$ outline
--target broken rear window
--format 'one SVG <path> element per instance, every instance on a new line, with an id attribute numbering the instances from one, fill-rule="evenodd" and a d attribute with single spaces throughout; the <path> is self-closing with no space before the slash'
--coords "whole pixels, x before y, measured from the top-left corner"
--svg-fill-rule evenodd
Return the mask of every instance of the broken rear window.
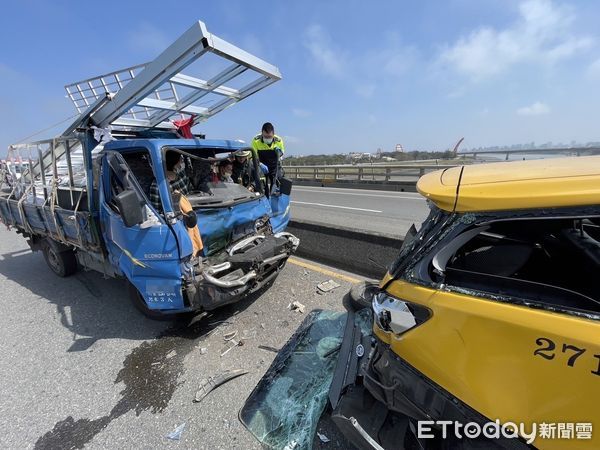
<path id="1" fill-rule="evenodd" d="M 433 281 L 453 287 L 494 295 L 512 297 L 525 301 L 563 309 L 600 314 L 600 285 L 596 278 L 600 271 L 600 217 L 563 218 L 553 217 L 522 220 L 506 220 L 489 222 L 463 232 L 437 252 L 430 265 L 430 276 Z"/>
<path id="2" fill-rule="evenodd" d="M 413 225 L 402 245 L 399 256 L 390 267 L 389 272 L 395 275 L 399 274 L 408 266 L 415 262 L 415 258 L 419 255 L 419 250 L 424 248 L 430 240 L 437 237 L 439 231 L 444 227 L 448 220 L 453 215 L 438 208 L 432 202 L 427 202 L 430 209 L 429 215 L 421 225 L 419 230 Z"/>

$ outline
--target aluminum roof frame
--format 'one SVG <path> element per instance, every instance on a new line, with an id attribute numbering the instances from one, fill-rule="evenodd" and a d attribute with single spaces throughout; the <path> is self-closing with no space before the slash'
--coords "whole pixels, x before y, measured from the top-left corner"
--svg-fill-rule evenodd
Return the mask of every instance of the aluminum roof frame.
<path id="1" fill-rule="evenodd" d="M 67 94 L 79 112 L 83 114 L 87 111 L 90 125 L 123 129 L 150 128 L 174 129 L 174 125 L 169 120 L 174 114 L 194 114 L 194 124 L 204 121 L 228 107 L 281 79 L 281 75 L 278 68 L 208 32 L 204 23 L 199 20 L 152 62 L 131 67 L 93 78 L 88 79 L 65 86 Z M 183 74 L 184 69 L 209 52 L 231 62 L 227 68 L 207 81 Z M 257 76 L 238 90 L 224 84 L 249 71 Z M 193 104 L 211 92 L 224 97 L 209 107 L 198 106 Z M 97 108 L 92 108 L 93 104 L 106 97 L 111 101 L 102 102 Z M 178 90 L 178 86 L 184 86 L 187 92 L 184 96 Z"/>

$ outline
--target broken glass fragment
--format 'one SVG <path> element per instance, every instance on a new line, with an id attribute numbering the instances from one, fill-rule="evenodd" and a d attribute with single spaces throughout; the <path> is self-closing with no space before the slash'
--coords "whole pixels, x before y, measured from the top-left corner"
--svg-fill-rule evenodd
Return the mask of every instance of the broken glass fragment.
<path id="1" fill-rule="evenodd" d="M 270 368 L 250 395 L 240 412 L 240 420 L 248 429 L 266 448 L 279 449 L 285 448 L 298 450 L 311 449 L 319 419 L 326 405 L 329 391 L 342 342 L 347 316 L 345 312 L 315 310 L 309 313 L 296 332 L 279 352 Z M 356 323 L 367 333 L 373 325 L 369 307 L 355 315 Z"/>
<path id="2" fill-rule="evenodd" d="M 257 439 L 267 448 L 310 449 L 319 419 L 325 407 L 338 353 L 334 350 L 340 347 L 347 313 L 316 310 L 309 313 L 299 328 L 278 354 L 270 368 L 251 394 L 240 412 L 240 420 Z"/>

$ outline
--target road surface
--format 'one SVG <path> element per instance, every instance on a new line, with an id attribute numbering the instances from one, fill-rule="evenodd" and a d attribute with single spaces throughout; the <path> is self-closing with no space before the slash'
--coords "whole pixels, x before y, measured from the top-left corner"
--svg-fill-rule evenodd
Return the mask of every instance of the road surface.
<path id="1" fill-rule="evenodd" d="M 226 307 L 195 322 L 174 324 L 147 320 L 128 301 L 124 281 L 104 278 L 95 272 L 79 272 L 72 277 L 60 278 L 51 273 L 40 253 L 32 253 L 23 238 L 3 227 L 0 231 L 0 369 L 0 449 L 63 449 L 149 448 L 186 449 L 261 449 L 260 445 L 238 420 L 238 412 L 245 400 L 274 359 L 275 353 L 257 348 L 261 345 L 281 348 L 307 315 L 286 308 L 294 299 L 306 305 L 306 312 L 316 308 L 342 310 L 341 299 L 358 277 L 292 258 L 269 290 L 237 304 Z M 225 369 L 248 369 L 251 373 L 235 379 L 213 391 L 200 403 L 191 403 L 201 381 Z M 314 448 L 330 449 L 351 448 L 326 417 L 317 429 L 332 441 L 324 445 L 316 438 Z M 236 331 L 245 338 L 245 344 L 220 357 L 225 333 Z M 324 295 L 316 294 L 316 284 L 332 278 L 341 283 L 340 287 Z M 164 437 L 182 423 L 186 425 L 180 441 L 170 441 Z"/>
<path id="2" fill-rule="evenodd" d="M 423 197 L 419 193 L 339 188 L 312 187 L 295 185 L 292 189 L 291 204 L 291 214 L 293 219 L 304 220 L 323 223 L 335 226 L 342 226 L 364 231 L 372 231 L 395 236 L 403 236 L 413 223 L 419 224 L 427 217 L 429 209 Z"/>

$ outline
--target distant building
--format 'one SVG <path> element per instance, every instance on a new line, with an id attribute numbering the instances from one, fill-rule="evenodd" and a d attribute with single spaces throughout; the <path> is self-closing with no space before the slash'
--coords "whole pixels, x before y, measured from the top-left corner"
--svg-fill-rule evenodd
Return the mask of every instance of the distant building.
<path id="1" fill-rule="evenodd" d="M 395 151 L 398 152 L 403 153 L 404 151 L 404 150 L 401 144 L 396 144 Z"/>

